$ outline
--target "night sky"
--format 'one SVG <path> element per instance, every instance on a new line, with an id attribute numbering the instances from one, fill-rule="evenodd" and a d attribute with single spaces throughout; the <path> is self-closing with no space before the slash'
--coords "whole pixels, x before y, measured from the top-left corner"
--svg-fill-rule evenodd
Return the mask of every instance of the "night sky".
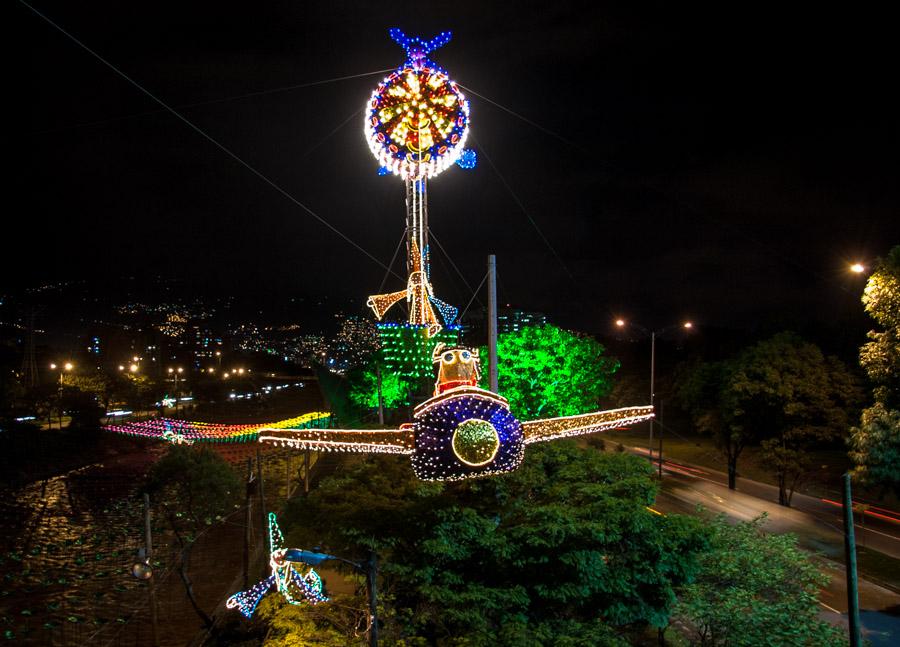
<path id="1" fill-rule="evenodd" d="M 687 316 L 709 326 L 748 327 L 837 320 L 856 303 L 864 279 L 846 275 L 847 262 L 870 262 L 900 242 L 900 193 L 897 180 L 896 25 L 888 16 L 849 5 L 832 14 L 822 3 L 786 10 L 787 3 L 624 3 L 627 8 L 593 2 L 441 3 L 259 2 L 35 2 L 34 6 L 387 265 L 403 232 L 404 194 L 400 178 L 380 176 L 362 133 L 362 108 L 383 74 L 275 92 L 281 88 L 397 67 L 405 54 L 386 34 L 391 26 L 425 38 L 449 28 L 454 39 L 431 56 L 462 85 L 534 123 L 527 123 L 471 93 L 471 145 L 480 157 L 473 172 L 453 167 L 429 184 L 432 234 L 464 274 L 464 283 L 438 248 L 433 250 L 433 283 L 438 297 L 463 307 L 482 278 L 487 254 L 497 253 L 501 301 L 544 312 L 561 324 L 595 332 L 620 313 L 658 327 Z M 49 280 L 161 275 L 181 279 L 200 295 L 212 289 L 277 298 L 331 294 L 337 307 L 362 314 L 366 295 L 378 291 L 386 271 L 178 120 L 23 5 L 13 2 L 5 7 L 13 77 L 7 94 L 11 205 L 5 214 L 0 290 L 13 291 Z M 390 276 L 384 290 L 402 289 L 404 282 Z"/>

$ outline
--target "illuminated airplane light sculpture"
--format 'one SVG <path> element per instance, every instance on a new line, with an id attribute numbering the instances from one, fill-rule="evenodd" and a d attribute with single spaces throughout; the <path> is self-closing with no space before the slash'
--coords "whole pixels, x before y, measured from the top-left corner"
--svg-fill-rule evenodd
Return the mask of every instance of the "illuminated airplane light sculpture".
<path id="1" fill-rule="evenodd" d="M 507 400 L 500 395 L 476 386 L 480 373 L 478 352 L 467 348 L 447 348 L 438 344 L 432 357 L 438 368 L 435 395 L 414 408 L 413 422 L 392 430 L 317 430 L 260 429 L 259 442 L 300 449 L 372 453 L 409 454 L 415 475 L 422 480 L 460 480 L 513 471 L 522 463 L 527 445 L 618 428 L 650 419 L 654 416 L 652 406 L 633 407 L 521 422 L 511 412 Z"/>

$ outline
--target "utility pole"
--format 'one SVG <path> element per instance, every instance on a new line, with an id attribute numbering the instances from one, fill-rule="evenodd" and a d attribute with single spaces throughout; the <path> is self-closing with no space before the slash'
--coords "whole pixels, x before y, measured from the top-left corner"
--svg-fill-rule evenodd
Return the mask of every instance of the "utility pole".
<path id="1" fill-rule="evenodd" d="M 260 505 L 261 527 L 267 553 L 271 552 L 271 546 L 269 546 L 269 540 L 268 533 L 264 531 L 268 525 L 264 488 L 264 482 L 263 465 L 260 450 L 260 446 L 258 443 L 256 449 L 257 470 Z"/>
<path id="2" fill-rule="evenodd" d="M 151 575 L 148 581 L 149 604 L 150 608 L 153 643 L 153 647 L 159 647 L 158 615 L 157 610 L 155 590 L 155 581 L 151 571 Z M 144 502 L 145 552 L 147 563 L 152 568 L 152 540 L 151 519 L 150 502 L 148 493 L 144 493 L 143 498 Z"/>
<path id="3" fill-rule="evenodd" d="M 285 498 L 287 501 L 290 497 L 291 470 L 291 452 L 287 452 L 287 458 L 285 467 L 286 469 L 285 474 L 286 478 L 285 485 Z"/>
<path id="4" fill-rule="evenodd" d="M 659 422 L 660 430 L 659 434 L 658 463 L 658 474 L 660 479 L 663 477 L 663 442 L 664 420 L 663 413 L 664 415 L 664 401 L 660 399 L 660 409 Z"/>
<path id="5" fill-rule="evenodd" d="M 371 625 L 369 639 L 369 643 L 370 647 L 377 647 L 378 637 L 377 598 L 377 588 L 376 584 L 377 572 L 377 556 L 374 551 L 370 551 L 369 558 L 366 566 L 369 594 L 369 609 Z"/>
<path id="6" fill-rule="evenodd" d="M 651 330 L 651 357 L 650 392 L 650 406 L 653 407 L 655 403 L 655 346 L 656 332 Z M 648 445 L 649 459 L 652 466 L 653 458 L 653 434 L 654 418 L 649 418 L 649 440 Z"/>
<path id="7" fill-rule="evenodd" d="M 498 338 L 497 317 L 496 264 L 496 255 L 488 255 L 488 353 L 489 375 L 489 387 L 491 391 L 496 393 L 499 391 L 498 380 L 497 336 Z"/>
<path id="8" fill-rule="evenodd" d="M 309 493 L 310 473 L 310 449 L 306 448 L 304 456 L 304 493 L 307 494 Z"/>
<path id="9" fill-rule="evenodd" d="M 384 401 L 382 391 L 382 377 L 380 368 L 380 364 L 376 361 L 377 394 L 378 398 L 378 410 L 379 424 L 382 428 L 384 425 Z"/>
<path id="10" fill-rule="evenodd" d="M 243 572 L 244 590 L 249 589 L 249 571 L 251 532 L 252 515 L 251 511 L 253 475 L 252 474 L 252 459 L 248 457 L 247 462 L 246 478 L 245 499 L 245 524 L 243 559 Z"/>
<path id="11" fill-rule="evenodd" d="M 851 647 L 857 647 L 861 646 L 859 607 L 858 598 L 857 563 L 851 489 L 851 476 L 848 472 L 843 477 L 843 509 L 846 571 L 848 604 L 849 640 Z"/>

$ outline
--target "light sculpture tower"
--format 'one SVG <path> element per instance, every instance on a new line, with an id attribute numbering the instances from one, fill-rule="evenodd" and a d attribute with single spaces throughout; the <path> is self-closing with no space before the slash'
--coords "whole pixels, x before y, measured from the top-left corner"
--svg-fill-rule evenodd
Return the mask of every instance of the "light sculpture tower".
<path id="1" fill-rule="evenodd" d="M 405 301 L 408 311 L 407 323 L 400 326 L 388 324 L 379 326 L 386 358 L 397 372 L 419 377 L 430 374 L 430 351 L 436 341 L 455 342 L 455 326 L 458 310 L 436 297 L 431 283 L 428 214 L 428 181 L 455 163 L 464 168 L 473 168 L 475 159 L 474 151 L 464 149 L 469 127 L 469 103 L 456 83 L 450 79 L 446 72 L 427 58 L 429 54 L 449 41 L 451 32 L 443 32 L 429 41 L 408 37 L 398 29 L 392 29 L 389 34 L 406 52 L 407 58 L 399 68 L 383 80 L 374 91 L 365 111 L 365 134 L 371 150 L 380 165 L 379 173 L 397 175 L 404 180 L 406 188 L 406 218 L 407 284 L 405 289 L 389 293 L 369 296 L 367 304 L 380 322 L 395 304 Z"/>

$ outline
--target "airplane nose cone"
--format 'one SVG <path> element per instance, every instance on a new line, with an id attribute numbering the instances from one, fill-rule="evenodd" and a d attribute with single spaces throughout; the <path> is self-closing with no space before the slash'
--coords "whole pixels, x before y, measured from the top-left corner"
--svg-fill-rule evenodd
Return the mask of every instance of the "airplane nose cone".
<path id="1" fill-rule="evenodd" d="M 478 419 L 470 419 L 462 422 L 457 426 L 452 437 L 452 448 L 457 458 L 468 465 L 478 467 L 488 464 L 493 460 L 500 446 L 500 441 L 498 433 L 494 425 L 487 421 Z"/>

